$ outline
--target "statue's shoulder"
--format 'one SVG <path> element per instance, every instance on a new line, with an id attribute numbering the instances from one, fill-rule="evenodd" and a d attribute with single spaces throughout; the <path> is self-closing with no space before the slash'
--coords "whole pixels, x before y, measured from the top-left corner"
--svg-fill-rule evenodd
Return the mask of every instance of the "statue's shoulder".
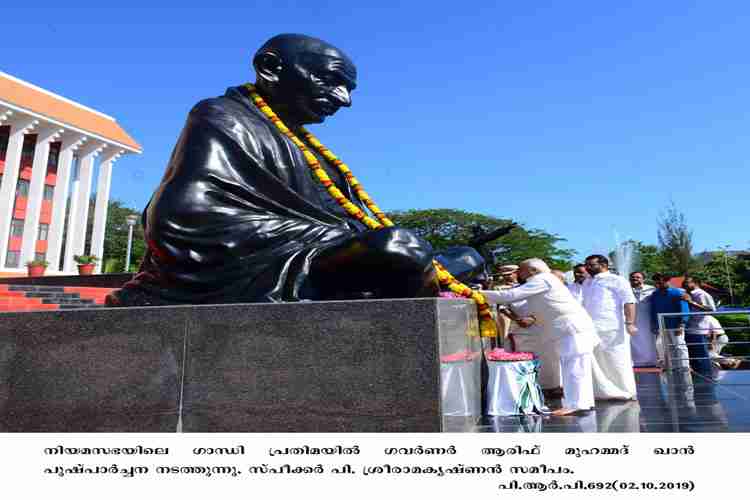
<path id="1" fill-rule="evenodd" d="M 238 127 L 251 129 L 259 127 L 262 129 L 266 128 L 265 120 L 243 95 L 238 88 L 230 88 L 225 95 L 201 100 L 192 108 L 189 114 L 189 119 L 208 122 L 220 128 L 238 129 Z"/>

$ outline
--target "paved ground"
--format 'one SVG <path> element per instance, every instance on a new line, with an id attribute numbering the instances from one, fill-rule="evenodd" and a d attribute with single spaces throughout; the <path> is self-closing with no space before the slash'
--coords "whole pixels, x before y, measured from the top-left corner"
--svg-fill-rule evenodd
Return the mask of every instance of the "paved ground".
<path id="1" fill-rule="evenodd" d="M 657 373 L 637 373 L 638 401 L 628 402 L 598 402 L 596 410 L 577 416 L 558 417 L 537 415 L 518 417 L 484 417 L 479 425 L 468 428 L 449 424 L 447 430 L 485 432 L 750 432 L 750 370 L 735 370 L 717 372 L 715 381 L 695 375 L 670 376 Z M 559 406 L 559 401 L 547 401 L 551 407 Z"/>

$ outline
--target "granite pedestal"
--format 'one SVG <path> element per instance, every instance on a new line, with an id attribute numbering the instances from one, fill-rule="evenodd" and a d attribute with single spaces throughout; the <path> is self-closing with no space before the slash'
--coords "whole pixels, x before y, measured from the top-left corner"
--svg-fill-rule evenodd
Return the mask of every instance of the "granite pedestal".
<path id="1" fill-rule="evenodd" d="M 480 361 L 475 305 L 465 300 L 431 299 L 406 299 L 280 304 L 256 304 L 107 309 L 0 314 L 0 431 L 44 432 L 299 432 L 432 432 L 473 427 L 480 417 L 479 365 Z M 461 382 L 441 383 L 441 359 L 466 351 L 460 370 Z"/>

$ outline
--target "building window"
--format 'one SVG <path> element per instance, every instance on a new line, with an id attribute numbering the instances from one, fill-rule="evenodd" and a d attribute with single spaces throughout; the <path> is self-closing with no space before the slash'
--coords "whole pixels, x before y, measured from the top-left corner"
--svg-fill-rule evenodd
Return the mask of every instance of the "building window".
<path id="1" fill-rule="evenodd" d="M 38 238 L 36 239 L 39 241 L 45 241 L 48 239 L 49 229 L 49 224 L 40 223 L 39 226 Z"/>
<path id="2" fill-rule="evenodd" d="M 45 261 L 46 255 L 46 253 L 35 253 L 34 256 L 34 260 L 37 261 Z"/>
<path id="3" fill-rule="evenodd" d="M 11 268 L 15 268 L 19 267 L 20 253 L 19 251 L 8 251 L 6 258 L 5 267 Z"/>
<path id="4" fill-rule="evenodd" d="M 25 135 L 23 145 L 21 157 L 21 166 L 30 165 L 32 164 L 36 143 L 37 135 L 33 134 Z"/>
<path id="5" fill-rule="evenodd" d="M 50 143 L 48 160 L 47 167 L 47 173 L 51 173 L 53 174 L 57 172 L 61 143 L 59 142 Z"/>
<path id="6" fill-rule="evenodd" d="M 22 219 L 11 219 L 10 237 L 23 237 L 24 220 Z"/>
<path id="7" fill-rule="evenodd" d="M 10 130 L 10 126 L 0 126 L 0 161 L 4 161 L 6 157 L 7 148 L 9 139 Z"/>
<path id="8" fill-rule="evenodd" d="M 53 200 L 54 190 L 54 186 L 50 185 L 45 185 L 44 188 L 43 195 L 43 199 L 46 200 L 51 201 Z"/>
<path id="9" fill-rule="evenodd" d="M 28 180 L 23 179 L 19 179 L 17 184 L 16 195 L 18 197 L 28 197 L 29 190 L 30 184 Z"/>

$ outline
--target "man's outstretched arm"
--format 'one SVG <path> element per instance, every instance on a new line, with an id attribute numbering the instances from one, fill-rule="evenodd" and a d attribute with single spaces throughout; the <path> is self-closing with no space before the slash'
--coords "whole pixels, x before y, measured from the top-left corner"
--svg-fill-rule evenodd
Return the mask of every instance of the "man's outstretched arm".
<path id="1" fill-rule="evenodd" d="M 482 291 L 490 304 L 507 304 L 524 300 L 532 296 L 545 292 L 549 289 L 549 285 L 543 281 L 536 281 L 534 280 L 517 287 L 508 290 L 494 291 Z"/>

